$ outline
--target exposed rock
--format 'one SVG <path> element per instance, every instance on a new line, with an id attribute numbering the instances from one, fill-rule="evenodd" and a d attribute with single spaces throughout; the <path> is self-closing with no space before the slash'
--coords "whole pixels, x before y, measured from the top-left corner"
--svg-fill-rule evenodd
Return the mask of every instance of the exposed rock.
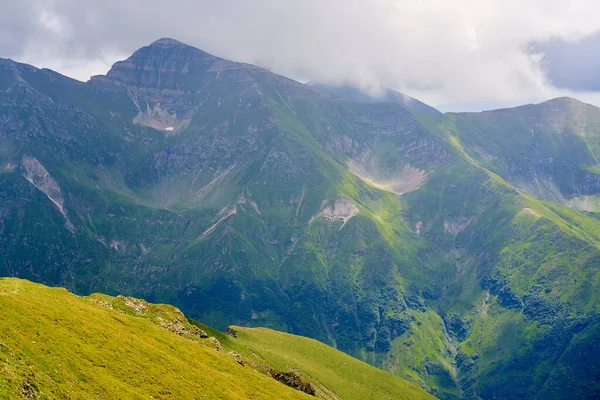
<path id="1" fill-rule="evenodd" d="M 91 301 L 103 307 L 115 310 L 124 314 L 129 314 L 145 318 L 155 323 L 161 327 L 179 335 L 190 338 L 199 338 L 204 339 L 209 337 L 205 331 L 190 323 L 183 313 L 177 308 L 172 306 L 151 304 L 142 299 L 122 296 L 112 297 L 100 294 L 94 294 L 89 297 Z"/>
<path id="2" fill-rule="evenodd" d="M 417 235 L 420 235 L 422 231 L 423 227 L 423 223 L 422 221 L 418 221 L 415 226 L 415 231 Z"/>
<path id="3" fill-rule="evenodd" d="M 477 219 L 475 217 L 460 217 L 456 218 L 448 218 L 444 220 L 444 230 L 446 233 L 455 235 L 461 232 L 472 222 Z"/>
<path id="4" fill-rule="evenodd" d="M 217 216 L 218 220 L 211 226 L 203 232 L 201 236 L 204 237 L 210 235 L 219 225 L 220 224 L 228 218 L 233 215 L 236 215 L 237 211 L 237 209 L 235 205 L 231 207 L 226 207 L 223 209 L 221 211 Z"/>
<path id="5" fill-rule="evenodd" d="M 16 164 L 12 162 L 8 162 L 0 171 L 1 172 L 12 172 L 17 168 L 17 164 Z"/>
<path id="6" fill-rule="evenodd" d="M 252 207 L 257 214 L 261 215 L 260 211 L 256 202 L 250 199 L 243 195 L 242 195 L 238 198 L 237 203 L 238 204 L 243 205 L 248 204 Z"/>
<path id="7" fill-rule="evenodd" d="M 123 297 L 123 301 L 125 305 L 135 312 L 137 314 L 142 314 L 148 311 L 148 303 L 147 303 L 143 300 L 135 298 L 129 297 Z"/>
<path id="8" fill-rule="evenodd" d="M 64 206 L 64 198 L 62 194 L 61 189 L 57 182 L 49 173 L 41 163 L 34 157 L 24 155 L 22 158 L 22 165 L 26 172 L 24 176 L 28 181 L 47 196 L 56 206 L 63 215 L 66 221 L 66 225 L 72 232 L 74 228 L 68 218 Z"/>
<path id="9" fill-rule="evenodd" d="M 141 241 L 139 244 L 140 249 L 144 255 L 148 254 L 152 249 L 151 247 L 146 247 Z"/>
<path id="10" fill-rule="evenodd" d="M 231 328 L 232 327 L 227 327 L 224 331 L 224 333 L 234 338 L 237 338 L 237 331 Z"/>
<path id="11" fill-rule="evenodd" d="M 240 354 L 232 351 L 227 354 L 231 355 L 241 366 L 245 366 L 244 362 L 242 359 Z"/>
<path id="12" fill-rule="evenodd" d="M 62 195 L 60 187 L 56 181 L 36 158 L 24 155 L 22 158 L 22 164 L 26 172 L 24 176 L 27 180 L 46 195 L 57 207 L 64 215 L 64 199 Z"/>
<path id="13" fill-rule="evenodd" d="M 209 337 L 208 339 L 211 345 L 214 349 L 218 351 L 222 351 L 222 346 L 219 341 L 219 340 L 214 337 Z"/>
<path id="14" fill-rule="evenodd" d="M 359 213 L 359 209 L 347 198 L 341 198 L 336 200 L 334 204 L 328 206 L 319 214 L 322 218 L 333 221 L 342 221 L 342 227 L 341 225 L 340 230 L 351 218 Z"/>
<path id="15" fill-rule="evenodd" d="M 414 168 L 407 164 L 397 170 L 399 171 L 389 174 L 385 174 L 379 171 L 380 167 L 370 167 L 364 162 L 349 160 L 348 165 L 348 170 L 372 186 L 399 195 L 415 190 L 427 179 L 427 175 L 425 171 Z"/>
<path id="16" fill-rule="evenodd" d="M 116 251 L 123 250 L 121 249 L 125 249 L 126 245 L 126 242 L 113 239 L 108 246 L 112 249 Z"/>
<path id="17" fill-rule="evenodd" d="M 156 104 L 152 107 L 146 102 L 146 108 L 141 108 L 140 106 L 138 115 L 133 120 L 134 123 L 160 130 L 171 132 L 176 132 L 185 129 L 190 122 L 190 118 L 186 118 L 182 119 L 177 117 L 177 115 L 161 108 L 160 104 Z"/>
<path id="18" fill-rule="evenodd" d="M 305 380 L 297 373 L 293 371 L 285 372 L 281 372 L 273 369 L 269 369 L 268 372 L 269 376 L 291 387 L 308 394 L 314 396 L 316 393 L 314 386 L 309 382 Z"/>

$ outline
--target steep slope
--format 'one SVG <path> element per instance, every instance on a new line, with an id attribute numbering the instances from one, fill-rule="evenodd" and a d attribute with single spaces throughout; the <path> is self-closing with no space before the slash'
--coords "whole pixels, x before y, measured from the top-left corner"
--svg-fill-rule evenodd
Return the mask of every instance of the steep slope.
<path id="1" fill-rule="evenodd" d="M 364 181 L 399 193 L 414 189 L 449 161 L 449 156 L 412 114 L 400 106 L 358 105 L 333 101 L 313 89 L 252 66 L 225 61 L 166 38 L 136 52 L 129 60 L 117 64 L 107 75 L 82 84 L 46 71 L 10 62 L 18 78 L 2 93 L 5 121 L 2 133 L 6 145 L 3 202 L 5 234 L 3 274 L 65 285 L 85 294 L 95 290 L 136 295 L 176 304 L 189 313 L 221 327 L 235 321 L 272 326 L 312 336 L 350 350 L 385 348 L 404 321 L 403 307 L 397 304 L 403 286 L 398 269 L 402 262 L 407 275 L 418 274 L 419 261 L 414 256 L 415 237 L 397 218 L 401 204 L 394 195 L 374 188 Z M 56 198 L 35 181 L 42 178 L 51 181 Z M 377 323 L 380 305 L 390 317 Z M 23 180 L 31 163 L 37 177 Z M 331 318 L 349 321 L 336 329 Z M 29 103 L 15 93 L 20 90 L 27 94 Z M 33 221 L 44 221 L 37 230 Z"/>
<path id="2" fill-rule="evenodd" d="M 595 142 L 597 108 L 566 100 L 486 113 L 443 115 L 418 111 L 397 103 L 357 103 L 330 95 L 251 65 L 223 60 L 171 39 L 161 39 L 116 64 L 108 74 L 83 83 L 5 59 L 0 66 L 0 274 L 65 286 L 83 295 L 96 291 L 137 296 L 151 301 L 176 304 L 187 314 L 222 329 L 231 324 L 269 327 L 312 337 L 421 385 L 439 398 L 568 398 L 572 390 L 593 399 L 594 379 L 574 387 L 578 375 L 589 377 L 598 361 L 573 362 L 577 350 L 596 354 L 599 221 L 598 214 L 576 210 L 588 207 L 596 197 Z"/>
<path id="3" fill-rule="evenodd" d="M 541 202 L 513 188 L 499 177 L 483 168 L 467 154 L 456 137 L 450 136 L 448 140 L 466 157 L 429 181 L 420 189 L 404 197 L 405 219 L 420 232 L 421 237 L 435 244 L 431 250 L 447 254 L 456 268 L 454 278 L 446 281 L 443 290 L 429 294 L 429 305 L 443 319 L 443 328 L 437 330 L 438 342 L 415 334 L 398 338 L 392 345 L 392 353 L 405 355 L 384 361 L 384 366 L 402 376 L 411 376 L 407 366 L 415 365 L 421 368 L 428 384 L 440 385 L 440 365 L 450 365 L 448 376 L 454 376 L 459 395 L 463 398 L 535 398 L 542 395 L 545 385 L 553 386 L 552 398 L 571 398 L 570 388 L 552 385 L 550 375 L 567 347 L 581 340 L 581 333 L 586 330 L 594 331 L 598 320 L 597 284 L 600 224 L 592 215 L 574 211 L 559 205 Z M 585 371 L 579 363 L 564 380 L 574 380 Z M 583 398 L 593 398 L 595 393 L 590 390 L 580 392 Z M 586 340 L 587 350 L 594 352 L 594 341 Z"/>
<path id="4" fill-rule="evenodd" d="M 236 339 L 220 334 L 221 342 L 189 321 L 175 307 L 150 304 L 134 298 L 113 297 L 97 294 L 83 298 L 75 296 L 63 289 L 56 289 L 18 279 L 0 279 L 0 361 L 3 366 L 0 376 L 0 398 L 117 398 L 232 399 L 307 399 L 315 397 L 276 381 L 277 373 L 288 373 L 297 382 L 317 391 L 317 398 L 332 399 L 426 399 L 433 398 L 417 386 L 354 359 L 316 341 L 268 330 L 242 329 Z M 240 348 L 242 355 L 231 351 Z"/>
<path id="5" fill-rule="evenodd" d="M 537 105 L 529 105 L 511 109 L 469 114 L 453 114 L 448 116 L 450 129 L 454 130 L 468 153 L 482 165 L 499 175 L 522 190 L 541 199 L 552 201 L 589 211 L 598 210 L 598 199 L 597 195 L 600 190 L 600 109 L 569 98 L 559 98 Z"/>

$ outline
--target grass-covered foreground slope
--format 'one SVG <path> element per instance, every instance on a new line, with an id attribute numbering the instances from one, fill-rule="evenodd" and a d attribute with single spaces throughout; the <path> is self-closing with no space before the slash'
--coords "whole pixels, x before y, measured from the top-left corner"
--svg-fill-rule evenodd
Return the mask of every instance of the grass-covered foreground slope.
<path id="1" fill-rule="evenodd" d="M 51 288 L 23 280 L 6 278 L 0 280 L 0 398 L 81 399 L 93 398 L 136 399 L 146 398 L 183 399 L 306 399 L 315 398 L 273 379 L 267 373 L 294 371 L 296 379 L 311 382 L 319 399 L 426 399 L 433 398 L 415 384 L 407 382 L 352 358 L 314 340 L 264 329 L 238 329 L 237 338 L 226 336 L 187 319 L 173 306 L 149 304 L 138 299 L 97 294 L 86 297 L 78 297 L 63 289 Z"/>

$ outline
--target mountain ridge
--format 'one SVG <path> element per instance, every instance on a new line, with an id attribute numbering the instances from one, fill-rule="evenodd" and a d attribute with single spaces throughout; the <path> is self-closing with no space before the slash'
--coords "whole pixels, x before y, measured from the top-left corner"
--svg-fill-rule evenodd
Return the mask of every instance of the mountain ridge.
<path id="1" fill-rule="evenodd" d="M 259 68 L 213 70 L 202 67 L 186 72 L 186 52 L 168 55 L 169 40 L 119 65 L 128 83 L 102 76 L 87 83 L 50 78 L 35 72 L 26 76 L 30 91 L 7 87 L 0 74 L 0 241 L 3 252 L 0 273 L 68 287 L 80 295 L 98 291 L 142 297 L 150 301 L 175 304 L 188 315 L 222 328 L 230 324 L 265 326 L 316 338 L 363 360 L 411 380 L 443 399 L 514 398 L 541 396 L 568 397 L 567 385 L 585 368 L 582 364 L 560 364 L 564 351 L 593 351 L 599 301 L 594 278 L 600 228 L 594 205 L 598 195 L 593 159 L 600 125 L 596 125 L 598 110 L 590 105 L 577 114 L 567 107 L 556 114 L 539 105 L 487 114 L 427 114 L 393 103 L 358 103 L 337 99 Z M 582 397 L 593 392 L 593 381 L 585 381 L 577 389 Z M 557 377 L 547 366 L 556 363 L 569 372 Z"/>

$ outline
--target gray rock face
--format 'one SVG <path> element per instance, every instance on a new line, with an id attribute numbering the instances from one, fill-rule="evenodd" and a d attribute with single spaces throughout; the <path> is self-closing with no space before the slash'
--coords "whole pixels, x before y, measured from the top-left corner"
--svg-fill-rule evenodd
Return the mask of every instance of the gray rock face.
<path id="1" fill-rule="evenodd" d="M 251 73 L 256 67 L 224 60 L 172 39 L 163 38 L 137 51 L 126 60 L 115 63 L 106 76 L 96 76 L 91 79 L 91 84 L 106 85 L 124 85 L 138 112 L 133 122 L 142 125 L 169 132 L 176 132 L 185 129 L 194 116 L 210 98 L 212 89 L 222 73 L 225 81 L 248 82 L 252 80 Z"/>
<path id="2" fill-rule="evenodd" d="M 96 80 L 116 80 L 129 87 L 133 87 L 149 89 L 155 89 L 180 92 L 202 88 L 200 77 L 213 68 L 216 62 L 220 60 L 216 57 L 197 49 L 172 39 L 164 38 L 138 50 L 126 60 L 115 63 L 105 77 L 93 77 L 92 82 Z"/>
<path id="3" fill-rule="evenodd" d="M 72 223 L 70 222 L 64 207 L 64 199 L 60 187 L 56 181 L 40 163 L 36 158 L 25 155 L 22 158 L 22 165 L 25 170 L 25 174 L 24 177 L 33 185 L 47 196 L 56 206 L 63 215 L 66 221 L 66 226 L 72 231 L 74 228 Z"/>
<path id="4" fill-rule="evenodd" d="M 330 221 L 341 221 L 342 223 L 340 229 L 353 217 L 359 213 L 359 209 L 347 198 L 341 198 L 336 200 L 334 204 L 326 207 L 324 209 L 319 215 L 323 218 Z"/>

